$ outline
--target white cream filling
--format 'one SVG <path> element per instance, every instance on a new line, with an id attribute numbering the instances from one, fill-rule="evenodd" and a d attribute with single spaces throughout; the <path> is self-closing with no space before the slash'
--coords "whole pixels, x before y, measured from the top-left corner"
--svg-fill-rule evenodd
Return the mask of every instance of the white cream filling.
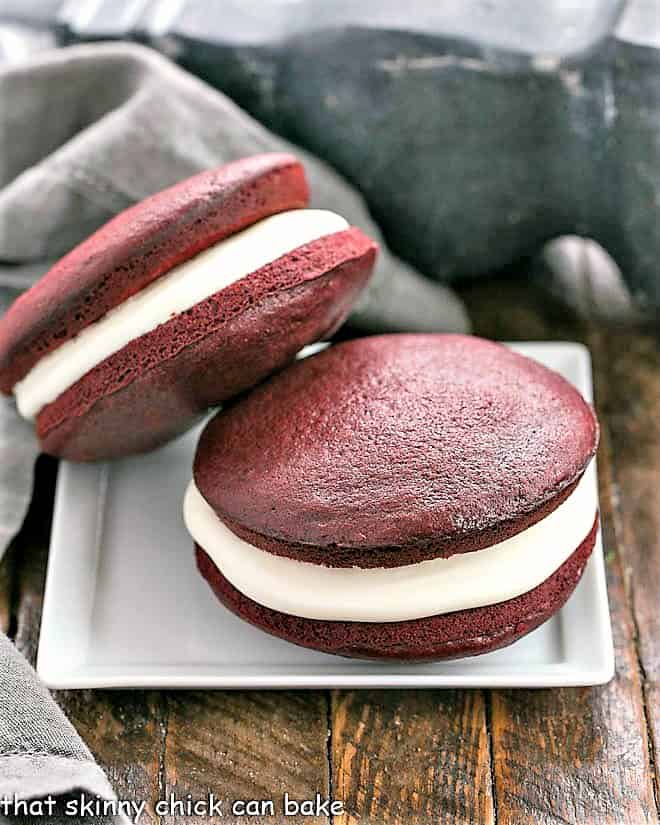
<path id="1" fill-rule="evenodd" d="M 235 588 L 259 604 L 289 614 L 310 619 L 387 622 L 414 619 L 501 602 L 532 590 L 553 574 L 577 548 L 590 532 L 597 508 L 594 479 L 589 469 L 572 494 L 548 516 L 515 536 L 485 549 L 393 568 L 331 568 L 274 555 L 248 544 L 230 531 L 216 515 L 191 480 L 184 499 L 184 520 L 191 535 Z"/>
<path id="2" fill-rule="evenodd" d="M 33 419 L 46 404 L 50 403 L 97 365 L 134 340 L 251 273 L 303 245 L 348 227 L 347 220 L 327 210 L 299 209 L 273 215 L 227 238 L 179 265 L 84 329 L 80 333 L 40 359 L 24 378 L 15 385 L 14 392 L 18 409 L 23 417 Z"/>

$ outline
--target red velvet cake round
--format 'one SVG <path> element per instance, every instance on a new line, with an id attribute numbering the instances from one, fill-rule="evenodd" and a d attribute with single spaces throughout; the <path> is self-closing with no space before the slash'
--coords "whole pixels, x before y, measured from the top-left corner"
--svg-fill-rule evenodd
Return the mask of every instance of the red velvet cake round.
<path id="1" fill-rule="evenodd" d="M 220 600 L 233 612 L 264 630 L 304 646 L 348 656 L 423 660 L 473 655 L 509 644 L 553 615 L 573 592 L 595 543 L 598 518 L 593 478 L 584 474 L 598 446 L 598 426 L 593 411 L 578 392 L 558 374 L 498 344 L 473 337 L 453 335 L 389 335 L 341 343 L 285 369 L 217 415 L 202 433 L 184 506 L 184 518 L 196 545 L 198 567 Z"/>
<path id="2" fill-rule="evenodd" d="M 292 360 L 302 347 L 332 333 L 343 321 L 371 274 L 377 248 L 372 241 L 338 215 L 324 210 L 306 209 L 308 190 L 302 165 L 289 154 L 269 154 L 252 157 L 201 173 L 147 199 L 118 215 L 56 264 L 33 288 L 18 299 L 0 322 L 0 390 L 15 395 L 19 412 L 34 421 L 43 449 L 52 454 L 79 461 L 111 458 L 154 448 L 189 427 L 203 411 L 247 389 Z"/>

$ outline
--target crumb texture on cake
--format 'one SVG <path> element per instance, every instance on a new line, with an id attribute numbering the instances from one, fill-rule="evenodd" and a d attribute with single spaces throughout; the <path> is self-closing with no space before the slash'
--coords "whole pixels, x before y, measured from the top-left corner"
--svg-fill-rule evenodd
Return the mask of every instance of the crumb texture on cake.
<path id="1" fill-rule="evenodd" d="M 599 430 L 592 410 L 579 393 L 557 373 L 496 343 L 461 335 L 386 335 L 344 342 L 297 364 L 252 391 L 239 404 L 214 418 L 203 432 L 195 458 L 194 477 L 199 490 L 221 519 L 244 540 L 271 552 L 331 566 L 394 566 L 486 547 L 513 535 L 546 516 L 571 493 L 596 450 Z"/>
<path id="2" fill-rule="evenodd" d="M 45 452 L 78 461 L 105 459 L 151 449 L 185 430 L 200 413 L 247 389 L 290 362 L 301 348 L 332 333 L 344 320 L 370 277 L 376 253 L 375 244 L 357 229 L 353 228 L 313 241 L 242 279 L 131 343 L 101 363 L 44 408 L 36 418 L 37 432 Z"/>
<path id="3" fill-rule="evenodd" d="M 306 206 L 309 195 L 303 167 L 291 154 L 274 153 L 253 156 L 202 172 L 151 196 L 120 213 L 66 255 L 33 287 L 17 299 L 0 323 L 0 390 L 7 394 L 42 356 L 51 351 L 174 267 L 221 240 L 272 214 Z"/>

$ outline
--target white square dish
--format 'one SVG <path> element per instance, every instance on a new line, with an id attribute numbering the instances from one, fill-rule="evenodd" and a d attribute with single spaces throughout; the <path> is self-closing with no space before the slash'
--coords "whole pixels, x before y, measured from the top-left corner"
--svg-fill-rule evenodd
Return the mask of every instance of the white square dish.
<path id="1" fill-rule="evenodd" d="M 589 685 L 607 682 L 614 673 L 613 650 L 600 534 L 580 584 L 563 609 L 543 626 L 508 648 L 472 658 L 429 664 L 397 664 L 344 659 L 300 648 L 250 627 L 220 605 L 196 570 L 192 545 L 181 518 L 181 500 L 190 476 L 192 459 L 200 427 L 154 453 L 106 464 L 82 465 L 62 462 L 59 470 L 37 668 L 42 679 L 53 688 L 135 687 L 208 688 L 443 687 L 536 687 Z M 524 343 L 511 347 L 559 372 L 592 401 L 590 356 L 582 345 L 571 343 Z M 597 495 L 596 470 L 592 464 L 590 472 L 595 507 Z"/>

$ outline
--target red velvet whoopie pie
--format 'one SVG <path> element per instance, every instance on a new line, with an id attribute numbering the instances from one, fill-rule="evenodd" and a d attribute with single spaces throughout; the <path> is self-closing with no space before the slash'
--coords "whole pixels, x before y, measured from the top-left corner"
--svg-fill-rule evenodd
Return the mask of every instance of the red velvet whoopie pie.
<path id="1" fill-rule="evenodd" d="M 198 568 L 220 601 L 238 616 L 271 634 L 326 653 L 378 659 L 433 660 L 485 653 L 511 643 L 554 615 L 573 592 L 594 546 L 599 516 L 592 476 L 584 474 L 597 449 L 599 428 L 593 410 L 565 379 L 538 363 L 494 342 L 462 335 L 384 335 L 339 343 L 280 372 L 215 416 L 202 432 L 184 505 L 184 518 L 195 543 Z"/>
<path id="2" fill-rule="evenodd" d="M 76 461 L 108 459 L 153 449 L 188 428 L 202 412 L 249 388 L 291 361 L 302 347 L 331 334 L 342 323 L 370 277 L 376 254 L 376 244 L 337 214 L 307 207 L 309 193 L 302 165 L 289 154 L 263 154 L 200 173 L 150 197 L 119 214 L 59 261 L 36 285 L 20 297 L 0 321 L 0 391 L 15 396 L 20 414 L 33 421 L 44 452 Z"/>

